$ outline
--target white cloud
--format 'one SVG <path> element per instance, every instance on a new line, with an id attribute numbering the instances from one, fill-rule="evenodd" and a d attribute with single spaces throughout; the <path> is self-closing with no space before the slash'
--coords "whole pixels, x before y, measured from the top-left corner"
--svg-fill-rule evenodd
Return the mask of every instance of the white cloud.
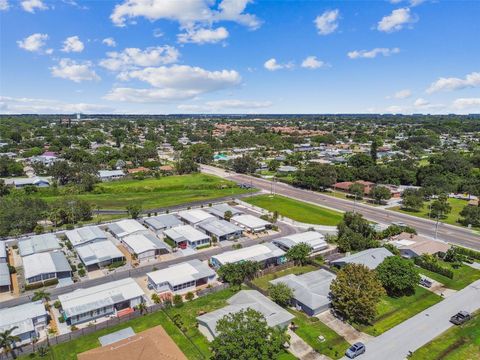
<path id="1" fill-rule="evenodd" d="M 392 105 L 392 106 L 387 107 L 386 112 L 396 114 L 401 113 L 405 110 L 400 106 L 396 105 Z"/>
<path id="2" fill-rule="evenodd" d="M 35 13 L 35 11 L 36 9 L 41 10 L 45 10 L 49 8 L 44 4 L 42 0 L 23 0 L 22 2 L 21 0 L 21 5 L 24 10 L 31 13 Z"/>
<path id="3" fill-rule="evenodd" d="M 445 105 L 441 104 L 433 104 L 431 103 L 427 100 L 423 98 L 417 98 L 414 102 L 413 104 L 414 110 L 422 110 L 420 111 L 427 110 L 436 110 L 445 108 Z"/>
<path id="4" fill-rule="evenodd" d="M 365 58 L 373 58 L 377 57 L 377 55 L 389 56 L 393 54 L 396 54 L 400 52 L 399 48 L 375 48 L 371 50 L 355 50 L 347 53 L 347 55 L 350 59 Z"/>
<path id="5" fill-rule="evenodd" d="M 104 44 L 110 47 L 116 47 L 116 42 L 113 37 L 109 37 L 102 40 L 103 45 Z"/>
<path id="6" fill-rule="evenodd" d="M 110 17 L 113 23 L 118 26 L 125 26 L 126 19 L 131 19 L 137 17 L 144 17 L 151 21 L 155 21 L 161 19 L 166 19 L 178 21 L 182 27 L 185 27 L 200 23 L 205 24 L 210 24 L 221 21 L 232 21 L 246 26 L 250 28 L 255 29 L 260 26 L 260 21 L 252 14 L 245 13 L 246 6 L 253 0 L 222 0 L 215 8 L 216 2 L 209 0 L 185 0 L 181 1 L 161 0 L 126 0 L 121 4 L 116 5 Z"/>
<path id="7" fill-rule="evenodd" d="M 220 112 L 226 110 L 239 110 L 251 112 L 248 110 L 256 110 L 271 107 L 273 102 L 267 101 L 250 101 L 231 99 L 227 99 L 225 100 L 221 100 L 209 101 L 204 104 L 199 105 L 197 104 L 182 104 L 177 106 L 177 108 L 183 111 L 196 112 Z"/>
<path id="8" fill-rule="evenodd" d="M 27 37 L 22 40 L 17 41 L 18 46 L 23 49 L 27 51 L 34 52 L 40 52 L 45 45 L 47 40 L 49 38 L 47 34 L 36 33 Z"/>
<path id="9" fill-rule="evenodd" d="M 101 60 L 99 65 L 112 71 L 122 71 L 138 67 L 142 67 L 162 65 L 174 63 L 177 61 L 180 55 L 176 48 L 166 45 L 167 46 L 150 47 L 143 50 L 136 48 L 127 48 L 120 52 L 107 52 L 107 58 Z"/>
<path id="10" fill-rule="evenodd" d="M 404 28 L 405 25 L 410 24 L 416 21 L 415 17 L 411 13 L 409 8 L 398 8 L 400 9 L 393 10 L 391 14 L 382 18 L 377 25 L 377 30 L 388 33 L 398 31 Z"/>
<path id="11" fill-rule="evenodd" d="M 327 35 L 333 33 L 338 27 L 338 22 L 340 13 L 338 9 L 326 11 L 322 14 L 316 17 L 314 21 L 319 34 L 322 35 Z"/>
<path id="12" fill-rule="evenodd" d="M 82 52 L 84 49 L 84 45 L 83 43 L 78 36 L 73 36 L 66 38 L 63 43 L 63 46 L 62 51 L 67 53 L 72 52 Z"/>
<path id="13" fill-rule="evenodd" d="M 304 68 L 313 69 L 317 69 L 319 68 L 328 66 L 326 63 L 320 60 L 318 60 L 316 56 L 308 56 L 308 57 L 304 59 L 301 65 Z"/>
<path id="14" fill-rule="evenodd" d="M 407 0 L 408 3 L 410 7 L 414 7 L 419 5 L 425 2 L 427 0 Z M 398 4 L 405 1 L 406 0 L 390 0 L 390 3 L 393 4 Z"/>
<path id="15" fill-rule="evenodd" d="M 201 28 L 193 29 L 187 29 L 186 32 L 178 35 L 178 41 L 181 43 L 195 43 L 199 44 L 212 43 L 216 43 L 225 39 L 228 38 L 229 34 L 226 28 L 220 27 L 216 29 Z"/>
<path id="16" fill-rule="evenodd" d="M 157 28 L 153 30 L 153 35 L 155 38 L 159 38 L 164 36 L 164 33 L 160 30 L 162 29 Z"/>
<path id="17" fill-rule="evenodd" d="M 9 114 L 23 114 L 27 113 L 42 114 L 56 114 L 63 113 L 61 114 L 82 113 L 111 113 L 115 110 L 108 106 L 96 104 L 82 103 L 65 103 L 57 100 L 28 98 L 19 98 L 3 96 L 0 96 L 0 113 Z"/>
<path id="18" fill-rule="evenodd" d="M 393 96 L 393 98 L 398 99 L 402 99 L 409 98 L 412 94 L 412 92 L 408 89 L 402 89 L 404 90 L 397 91 Z"/>
<path id="19" fill-rule="evenodd" d="M 270 71 L 274 71 L 282 69 L 290 69 L 294 67 L 294 64 L 291 62 L 282 64 L 278 63 L 276 59 L 275 58 L 271 58 L 264 63 L 264 68 Z"/>
<path id="20" fill-rule="evenodd" d="M 58 65 L 51 67 L 51 74 L 55 77 L 71 80 L 78 83 L 78 82 L 87 81 L 100 80 L 100 78 L 91 67 L 92 67 L 92 63 L 87 61 L 85 62 L 77 62 L 68 58 L 64 58 L 59 61 Z"/>
<path id="21" fill-rule="evenodd" d="M 423 107 L 429 105 L 429 102 L 426 100 L 422 98 L 419 98 L 415 100 L 414 105 L 416 107 Z"/>
<path id="22" fill-rule="evenodd" d="M 0 11 L 7 11 L 9 8 L 9 4 L 7 0 L 0 0 Z"/>
<path id="23" fill-rule="evenodd" d="M 462 89 L 476 87 L 480 86 L 480 72 L 471 72 L 473 73 L 467 74 L 465 78 L 454 78 L 456 77 L 444 78 L 445 77 L 440 78 L 431 84 L 429 88 L 425 91 L 428 93 L 432 93 L 440 91 L 449 91 Z"/>
<path id="24" fill-rule="evenodd" d="M 459 98 L 455 100 L 454 99 L 453 106 L 456 110 L 457 109 L 478 108 L 480 112 L 480 98 Z"/>

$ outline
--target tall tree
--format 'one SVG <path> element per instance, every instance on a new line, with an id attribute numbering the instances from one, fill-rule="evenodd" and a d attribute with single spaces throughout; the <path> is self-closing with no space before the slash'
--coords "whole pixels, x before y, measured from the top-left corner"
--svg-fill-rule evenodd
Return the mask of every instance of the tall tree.
<path id="1" fill-rule="evenodd" d="M 376 269 L 378 277 L 386 291 L 391 296 L 399 296 L 413 294 L 415 291 L 415 287 L 418 283 L 420 279 L 418 272 L 413 262 L 398 256 L 392 256 L 386 258 Z"/>
<path id="2" fill-rule="evenodd" d="M 293 297 L 293 291 L 287 284 L 283 282 L 280 282 L 276 284 L 271 284 L 268 288 L 268 293 L 271 299 L 278 304 L 285 307 L 289 305 L 290 305 L 291 300 Z"/>
<path id="3" fill-rule="evenodd" d="M 389 200 L 391 197 L 391 191 L 387 188 L 383 186 L 375 186 L 372 190 L 369 195 L 374 199 L 377 204 L 381 204 L 383 202 L 381 201 Z"/>
<path id="4" fill-rule="evenodd" d="M 22 339 L 18 336 L 12 334 L 18 327 L 19 326 L 15 326 L 11 328 L 2 332 L 0 332 L 0 348 L 4 350 L 5 354 L 13 353 L 12 354 L 15 359 L 16 357 L 14 351 L 14 346 L 15 342 L 20 342 L 21 340 Z"/>
<path id="5" fill-rule="evenodd" d="M 295 265 L 300 265 L 300 266 L 304 265 L 308 262 L 310 253 L 312 252 L 312 247 L 309 245 L 305 243 L 300 243 L 295 245 L 288 250 L 286 254 L 287 259 L 291 260 L 289 261 L 294 261 Z"/>

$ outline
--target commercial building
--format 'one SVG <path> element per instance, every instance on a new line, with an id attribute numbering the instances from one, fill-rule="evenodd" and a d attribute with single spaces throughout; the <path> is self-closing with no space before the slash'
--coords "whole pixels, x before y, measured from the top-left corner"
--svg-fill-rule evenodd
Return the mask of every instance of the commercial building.
<path id="1" fill-rule="evenodd" d="M 293 290 L 294 295 L 292 299 L 291 305 L 311 316 L 313 316 L 329 308 L 330 304 L 330 299 L 329 295 L 330 291 L 330 284 L 336 276 L 332 273 L 324 269 L 314 271 L 300 275 L 291 274 L 269 281 L 272 284 L 284 283 Z"/>
<path id="2" fill-rule="evenodd" d="M 226 301 L 230 304 L 225 307 L 203 315 L 199 316 L 196 318 L 199 325 L 199 330 L 206 336 L 208 340 L 213 340 L 218 334 L 216 327 L 219 320 L 223 318 L 226 315 L 236 313 L 242 310 L 251 309 L 255 310 L 263 314 L 269 327 L 278 327 L 283 328 L 287 327 L 294 318 L 292 314 L 278 305 L 256 290 L 241 290 Z"/>
<path id="3" fill-rule="evenodd" d="M 152 217 L 144 218 L 144 222 L 150 229 L 159 234 L 165 230 L 178 226 L 183 225 L 182 221 L 181 221 L 175 216 L 171 214 L 161 215 Z"/>
<path id="4" fill-rule="evenodd" d="M 229 240 L 234 239 L 241 237 L 243 230 L 239 227 L 227 221 L 214 218 L 215 219 L 208 219 L 204 221 L 197 224 L 197 228 L 201 230 L 211 237 L 215 236 L 219 241 Z"/>
<path id="5" fill-rule="evenodd" d="M 271 265 L 278 265 L 283 263 L 286 261 L 285 252 L 273 244 L 271 243 L 263 243 L 235 250 L 225 252 L 211 257 L 210 262 L 216 268 L 229 263 L 236 263 L 246 261 L 252 261 L 260 263 L 261 267 L 265 268 Z"/>
<path id="6" fill-rule="evenodd" d="M 199 223 L 208 219 L 213 219 L 214 217 L 213 215 L 207 212 L 200 209 L 193 209 L 191 210 L 182 211 L 178 212 L 178 214 L 179 218 L 186 224 L 190 225 L 195 226 Z"/>
<path id="7" fill-rule="evenodd" d="M 121 242 L 127 249 L 130 253 L 135 255 L 139 261 L 153 258 L 158 255 L 168 253 L 170 249 L 168 245 L 159 239 L 153 234 L 149 232 L 145 233 L 136 233 L 122 238 Z"/>
<path id="8" fill-rule="evenodd" d="M 240 210 L 227 204 L 218 204 L 217 205 L 213 205 L 213 206 L 208 208 L 207 211 L 211 214 L 220 219 L 225 219 L 225 214 L 226 212 L 230 212 L 232 217 L 234 216 L 243 214 L 243 211 Z"/>
<path id="9" fill-rule="evenodd" d="M 382 248 L 374 248 L 365 250 L 333 261 L 331 263 L 333 266 L 342 267 L 348 264 L 360 264 L 364 265 L 370 269 L 374 269 L 380 264 L 384 261 L 384 259 L 390 256 L 393 256 L 393 254 L 385 248 L 381 247 Z"/>
<path id="10" fill-rule="evenodd" d="M 424 236 L 407 233 L 403 231 L 403 233 L 393 237 L 392 241 L 389 242 L 399 249 L 401 256 L 407 258 L 412 258 L 427 254 L 430 255 L 443 255 L 450 249 L 450 245 L 445 242 L 428 238 Z"/>
<path id="11" fill-rule="evenodd" d="M 61 244 L 60 246 L 59 240 L 55 235 L 51 234 L 44 234 L 40 235 L 35 235 L 29 238 L 22 240 L 18 242 L 18 248 L 20 256 L 27 256 L 33 254 L 47 252 L 61 249 Z"/>
<path id="12" fill-rule="evenodd" d="M 15 343 L 16 347 L 27 344 L 40 337 L 40 331 L 44 330 L 48 323 L 48 315 L 44 305 L 41 301 L 36 301 L 8 308 L 0 309 L 0 333 L 14 328 L 14 329 L 11 335 L 20 337 L 20 341 L 16 341 Z"/>
<path id="13" fill-rule="evenodd" d="M 61 306 L 62 317 L 71 325 L 92 321 L 97 318 L 109 315 L 118 315 L 118 312 L 126 313 L 133 310 L 135 307 L 144 301 L 144 293 L 140 286 L 131 278 L 127 278 L 121 280 L 110 282 L 100 285 L 76 290 L 66 294 L 58 296 Z"/>
<path id="14" fill-rule="evenodd" d="M 64 254 L 60 251 L 53 251 L 55 252 L 37 253 L 23 257 L 22 259 L 23 263 L 24 275 L 27 284 L 42 282 L 49 280 L 56 279 L 71 278 L 71 268 L 69 263 Z"/>
<path id="15" fill-rule="evenodd" d="M 306 231 L 308 232 L 294 234 L 274 240 L 273 243 L 283 250 L 288 251 L 292 247 L 301 243 L 304 243 L 312 247 L 312 254 L 326 249 L 328 246 L 324 235 L 315 231 Z"/>
<path id="16" fill-rule="evenodd" d="M 107 240 L 107 235 L 100 227 L 96 226 L 87 226 L 71 230 L 64 232 L 67 238 L 74 247 L 84 244 L 99 241 Z"/>
<path id="17" fill-rule="evenodd" d="M 132 219 L 125 219 L 108 225 L 108 229 L 116 238 L 120 240 L 127 236 L 140 233 L 150 233 L 149 230 L 144 227 L 141 223 L 136 220 Z"/>
<path id="18" fill-rule="evenodd" d="M 259 218 L 249 214 L 244 214 L 242 215 L 237 215 L 231 218 L 231 222 L 235 224 L 252 233 L 262 232 L 271 227 L 271 223 Z"/>
<path id="19" fill-rule="evenodd" d="M 183 225 L 176 227 L 164 231 L 165 238 L 173 242 L 174 244 L 182 249 L 189 247 L 194 248 L 204 245 L 210 244 L 210 237 L 207 235 L 189 225 Z"/>
<path id="20" fill-rule="evenodd" d="M 158 293 L 170 292 L 176 294 L 181 294 L 196 290 L 199 286 L 206 285 L 214 281 L 216 277 L 216 273 L 207 265 L 197 259 L 186 262 L 172 265 L 167 268 L 148 273 L 147 272 L 148 286 Z"/>

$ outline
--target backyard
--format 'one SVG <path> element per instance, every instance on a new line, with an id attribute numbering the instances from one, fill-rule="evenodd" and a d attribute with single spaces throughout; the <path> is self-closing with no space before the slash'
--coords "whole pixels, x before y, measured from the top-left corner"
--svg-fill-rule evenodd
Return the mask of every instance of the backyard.
<path id="1" fill-rule="evenodd" d="M 278 195 L 260 195 L 247 198 L 244 201 L 256 206 L 272 211 L 277 211 L 281 215 L 289 218 L 293 220 L 310 224 L 335 226 L 341 221 L 343 216 L 342 213 L 332 210 L 285 197 Z"/>
<path id="2" fill-rule="evenodd" d="M 459 265 L 461 266 L 457 268 L 453 268 L 451 264 L 441 260 L 438 260 L 440 265 L 444 267 L 452 270 L 454 274 L 453 279 L 447 277 L 431 271 L 422 268 L 418 271 L 424 275 L 443 284 L 445 287 L 450 288 L 456 290 L 460 290 L 476 280 L 480 279 L 480 270 L 471 267 L 465 264 Z"/>

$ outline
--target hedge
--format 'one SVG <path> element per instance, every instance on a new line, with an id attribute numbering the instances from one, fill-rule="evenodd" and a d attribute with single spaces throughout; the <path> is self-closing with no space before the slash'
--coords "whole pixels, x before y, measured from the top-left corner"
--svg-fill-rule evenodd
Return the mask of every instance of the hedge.
<path id="1" fill-rule="evenodd" d="M 475 259 L 480 260 L 480 252 L 470 249 L 462 247 L 455 247 L 455 248 L 459 254 L 461 254 Z"/>
<path id="2" fill-rule="evenodd" d="M 452 270 L 447 268 L 443 267 L 437 263 L 424 261 L 421 257 L 416 257 L 414 260 L 415 264 L 425 269 L 436 273 L 442 275 L 451 279 L 453 279 L 454 274 Z"/>

